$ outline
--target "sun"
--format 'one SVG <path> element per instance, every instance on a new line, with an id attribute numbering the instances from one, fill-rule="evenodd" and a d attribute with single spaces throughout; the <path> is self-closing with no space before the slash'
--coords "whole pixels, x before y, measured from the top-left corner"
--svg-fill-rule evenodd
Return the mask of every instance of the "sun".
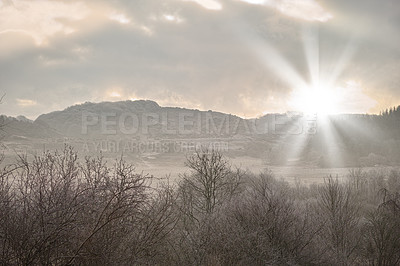
<path id="1" fill-rule="evenodd" d="M 292 93 L 291 98 L 289 102 L 291 107 L 296 111 L 301 112 L 305 114 L 316 114 L 322 116 L 340 113 L 340 99 L 338 99 L 338 95 L 333 88 L 326 86 L 312 86 L 296 90 Z"/>

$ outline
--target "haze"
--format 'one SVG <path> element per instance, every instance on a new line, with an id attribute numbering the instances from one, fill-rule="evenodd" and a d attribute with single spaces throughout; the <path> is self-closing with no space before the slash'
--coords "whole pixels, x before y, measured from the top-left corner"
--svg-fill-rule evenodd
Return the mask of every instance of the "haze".
<path id="1" fill-rule="evenodd" d="M 305 1 L 285 0 L 181 0 L 109 1 L 46 1 L 2 0 L 0 6 L 0 91 L 5 94 L 1 108 L 3 114 L 14 116 L 23 115 L 34 120 L 38 115 L 88 101 L 94 102 L 136 99 L 151 99 L 163 106 L 176 106 L 206 110 L 210 109 L 245 117 L 256 117 L 266 113 L 292 111 L 311 111 L 333 113 L 376 113 L 398 103 L 399 97 L 400 40 L 399 27 L 400 10 L 396 1 L 359 0 L 349 1 L 341 0 Z M 330 102 L 329 108 L 319 106 L 321 102 Z M 309 93 L 316 88 L 325 92 Z"/>

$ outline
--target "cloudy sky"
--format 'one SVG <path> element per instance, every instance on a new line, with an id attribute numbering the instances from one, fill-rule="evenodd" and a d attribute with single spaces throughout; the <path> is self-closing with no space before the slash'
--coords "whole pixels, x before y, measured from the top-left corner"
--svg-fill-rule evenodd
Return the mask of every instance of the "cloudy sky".
<path id="1" fill-rule="evenodd" d="M 5 95 L 0 106 L 0 113 L 13 116 L 22 115 L 35 119 L 39 114 L 62 109 L 78 103 L 138 99 L 151 99 L 163 106 L 177 106 L 207 110 L 211 109 L 246 117 L 254 117 L 267 113 L 301 109 L 305 102 L 302 90 L 318 78 L 318 86 L 328 86 L 337 112 L 373 113 L 400 103 L 400 3 L 396 0 L 167 0 L 100 0 L 96 1 L 0 0 L 0 93 Z"/>

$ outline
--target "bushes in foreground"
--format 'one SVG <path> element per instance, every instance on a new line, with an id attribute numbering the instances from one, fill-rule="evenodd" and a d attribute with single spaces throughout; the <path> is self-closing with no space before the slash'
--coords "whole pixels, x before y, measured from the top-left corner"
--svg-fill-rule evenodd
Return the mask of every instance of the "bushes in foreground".
<path id="1" fill-rule="evenodd" d="M 164 245 L 163 241 L 176 222 L 177 217 L 173 214 L 173 194 L 168 188 L 156 190 L 149 189 L 150 177 L 135 172 L 133 166 L 121 160 L 116 161 L 112 167 L 107 166 L 102 158 L 86 158 L 82 163 L 78 161 L 77 154 L 71 149 L 65 149 L 63 153 L 47 154 L 36 157 L 30 162 L 22 156 L 18 163 L 5 169 L 0 180 L 0 264 L 30 265 L 34 264 L 41 265 L 90 264 L 94 265 L 125 264 L 149 262 L 160 254 L 156 249 Z"/>
<path id="2" fill-rule="evenodd" d="M 161 182 L 153 177 L 137 173 L 132 165 L 119 158 L 111 167 L 101 157 L 79 159 L 76 153 L 69 147 L 61 153 L 46 153 L 31 160 L 21 156 L 16 164 L 5 166 L 0 175 L 0 264 L 5 265 L 138 265 L 144 264 L 173 265 L 400 265 L 400 174 L 396 172 L 365 172 L 361 170 L 351 171 L 345 183 L 329 176 L 322 186 L 292 186 L 275 178 L 272 172 L 266 171 L 257 175 L 233 168 L 219 152 L 203 150 L 188 157 L 186 165 L 192 172 L 183 176 L 174 184 Z"/>

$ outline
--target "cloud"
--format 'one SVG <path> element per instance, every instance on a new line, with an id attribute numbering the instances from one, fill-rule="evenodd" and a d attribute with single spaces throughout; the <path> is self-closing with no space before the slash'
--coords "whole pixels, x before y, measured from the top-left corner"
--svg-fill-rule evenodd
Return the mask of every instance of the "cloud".
<path id="1" fill-rule="evenodd" d="M 109 19 L 115 21 L 116 21 L 122 24 L 129 24 L 131 22 L 131 18 L 130 20 L 126 15 L 121 13 L 114 12 L 110 14 Z"/>
<path id="2" fill-rule="evenodd" d="M 207 9 L 212 10 L 221 10 L 222 8 L 222 4 L 215 0 L 182 0 L 185 1 L 189 1 L 194 2 Z"/>
<path id="3" fill-rule="evenodd" d="M 165 14 L 164 13 L 163 18 L 166 20 L 170 22 L 181 23 L 183 22 L 183 18 L 182 20 L 180 17 L 169 14 Z"/>
<path id="4" fill-rule="evenodd" d="M 309 21 L 316 21 L 325 22 L 333 18 L 333 15 L 325 10 L 317 1 L 313 0 L 237 0 L 239 1 L 246 2 L 250 4 L 261 5 L 274 8 L 283 14 L 291 17 Z"/>
<path id="5" fill-rule="evenodd" d="M 336 93 L 343 95 L 341 95 L 345 100 L 342 104 L 341 108 L 347 113 L 367 113 L 371 111 L 377 104 L 377 100 L 373 99 L 364 93 L 362 84 L 359 82 L 351 80 L 345 82 L 344 88 L 342 87 L 337 88 L 342 90 Z"/>
<path id="6" fill-rule="evenodd" d="M 121 95 L 117 92 L 111 92 L 110 95 L 110 97 L 115 98 L 121 98 Z"/>
<path id="7" fill-rule="evenodd" d="M 335 67 L 350 38 L 356 38 L 353 57 L 345 62 L 337 78 L 339 86 L 349 80 L 360 81 L 362 93 L 378 102 L 373 110 L 377 112 L 388 104 L 394 104 L 400 102 L 399 75 L 400 50 L 397 46 L 400 26 L 399 19 L 393 7 L 383 7 L 377 2 L 372 6 L 372 0 L 365 1 L 325 0 L 323 9 L 319 4 L 323 1 L 311 0 L 298 1 L 290 0 L 230 0 L 218 1 L 150 0 L 143 1 L 107 0 L 74 2 L 70 1 L 21 0 L 13 6 L 3 4 L 0 8 L 0 29 L 19 29 L 28 32 L 23 34 L 15 32 L 0 35 L 0 95 L 6 92 L 7 96 L 1 106 L 8 115 L 23 115 L 33 118 L 42 113 L 65 108 L 77 102 L 133 99 L 152 99 L 165 106 L 169 105 L 209 109 L 250 117 L 266 112 L 284 112 L 289 109 L 288 102 L 294 85 L 287 81 L 301 79 L 308 83 L 309 77 L 307 59 L 304 53 L 301 35 L 304 27 L 316 26 L 321 68 L 321 73 L 335 73 Z M 250 29 L 260 40 L 259 45 L 248 45 Z M 370 15 L 370 25 L 375 25 L 367 30 L 363 20 L 357 20 L 361 13 L 365 19 Z M 35 99 L 38 104 L 29 106 L 17 100 Z M 314 23 L 322 20 L 328 14 L 334 14 L 335 18 L 323 23 Z M 54 12 L 41 12 L 49 6 L 58 6 Z M 365 30 L 362 38 L 351 35 L 361 29 Z M 389 25 L 390 30 L 379 30 L 383 21 Z M 43 45 L 35 45 L 31 35 L 41 40 Z M 365 112 L 360 103 L 353 111 Z M 27 6 L 26 10 L 19 8 L 20 15 L 14 6 Z M 76 30 L 73 34 L 65 34 L 68 28 Z M 387 14 L 387 19 L 375 13 L 379 6 L 379 14 Z M 363 102 L 372 107 L 372 102 L 364 98 Z M 359 98 L 361 94 L 353 93 L 351 97 Z M 247 25 L 241 32 L 239 25 Z M 297 74 L 295 79 L 288 73 Z M 344 90 L 353 90 L 343 85 Z"/>
<path id="8" fill-rule="evenodd" d="M 76 21 L 82 19 L 89 14 L 87 8 L 82 2 L 63 2 L 43 0 L 32 1 L 24 0 L 20 0 L 18 1 L 9 1 L 8 4 L 3 3 L 0 7 L 0 34 L 11 33 L 16 33 L 25 34 L 31 36 L 37 45 L 43 44 L 48 37 L 60 32 L 68 35 L 78 29 L 69 26 L 64 21 Z"/>
<path id="9" fill-rule="evenodd" d="M 37 103 L 36 101 L 28 99 L 17 99 L 17 102 L 18 106 L 25 107 L 35 106 Z"/>

